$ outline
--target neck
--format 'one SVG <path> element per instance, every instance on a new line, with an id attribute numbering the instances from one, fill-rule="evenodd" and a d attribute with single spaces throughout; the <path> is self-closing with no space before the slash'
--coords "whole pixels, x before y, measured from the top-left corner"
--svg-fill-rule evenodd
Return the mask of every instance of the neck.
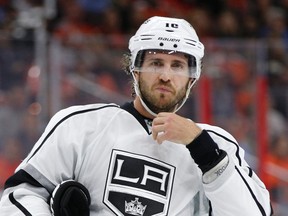
<path id="1" fill-rule="evenodd" d="M 136 97 L 133 103 L 134 103 L 134 108 L 143 116 L 147 118 L 153 119 L 156 117 L 154 116 L 148 112 L 142 104 L 140 100 L 139 96 L 136 96 Z"/>

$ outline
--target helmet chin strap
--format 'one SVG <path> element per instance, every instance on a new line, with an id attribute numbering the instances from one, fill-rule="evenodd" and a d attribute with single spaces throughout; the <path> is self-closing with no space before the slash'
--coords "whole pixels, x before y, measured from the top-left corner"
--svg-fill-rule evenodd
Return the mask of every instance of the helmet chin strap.
<path id="1" fill-rule="evenodd" d="M 134 72 L 131 72 L 132 75 L 134 80 L 134 84 L 133 82 L 135 92 L 136 94 L 139 98 L 142 105 L 146 110 L 147 112 L 148 110 L 148 113 L 155 117 L 158 115 L 149 108 L 148 107 L 142 99 L 138 83 L 136 78 Z"/>
<path id="2" fill-rule="evenodd" d="M 142 98 L 141 93 L 139 87 L 139 85 L 134 74 L 134 72 L 131 73 L 134 80 L 134 87 L 136 95 L 138 96 L 142 105 L 146 110 L 148 113 L 155 117 L 158 115 L 150 109 L 145 103 Z M 194 79 L 191 84 L 189 84 L 188 88 L 187 88 L 185 96 L 182 101 L 180 105 L 172 112 L 175 113 L 184 105 L 188 98 L 192 87 L 193 87 L 196 82 L 196 79 Z"/>
<path id="3" fill-rule="evenodd" d="M 196 79 L 194 79 L 189 85 L 186 91 L 186 92 L 185 96 L 180 104 L 174 111 L 175 114 L 180 108 L 182 108 L 183 104 L 184 105 L 188 98 L 192 87 L 193 87 L 196 82 Z"/>

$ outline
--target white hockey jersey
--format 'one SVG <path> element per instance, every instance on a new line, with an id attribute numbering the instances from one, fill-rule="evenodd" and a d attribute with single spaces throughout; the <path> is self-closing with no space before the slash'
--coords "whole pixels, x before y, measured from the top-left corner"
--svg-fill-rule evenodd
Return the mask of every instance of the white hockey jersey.
<path id="1" fill-rule="evenodd" d="M 229 163 L 216 179 L 210 183 L 204 184 L 202 180 L 202 172 L 192 158 L 186 146 L 166 141 L 160 145 L 154 141 L 149 131 L 149 126 L 136 110 L 129 112 L 113 104 L 92 104 L 94 105 L 74 106 L 60 111 L 51 119 L 44 132 L 30 153 L 7 182 L 0 204 L 0 216 L 11 216 L 29 215 L 38 216 L 51 216 L 48 200 L 55 187 L 64 180 L 73 179 L 83 184 L 89 190 L 91 198 L 90 216 L 128 215 L 149 216 L 153 215 L 190 216 L 209 216 L 258 216 L 271 215 L 269 195 L 264 185 L 244 160 L 244 152 L 233 137 L 225 131 L 217 127 L 199 123 L 200 127 L 207 131 L 220 148 L 227 152 Z"/>

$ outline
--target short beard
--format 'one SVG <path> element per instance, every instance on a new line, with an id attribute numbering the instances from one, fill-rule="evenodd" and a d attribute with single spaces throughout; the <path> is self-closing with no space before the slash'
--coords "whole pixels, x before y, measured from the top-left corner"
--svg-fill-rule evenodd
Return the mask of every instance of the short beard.
<path id="1" fill-rule="evenodd" d="M 164 104 L 158 104 L 159 100 L 159 99 L 154 96 L 153 92 L 149 91 L 147 86 L 140 76 L 138 86 L 139 84 L 139 90 L 143 101 L 151 111 L 157 114 L 161 112 L 174 112 L 177 108 L 182 102 L 184 100 L 186 96 L 186 92 L 188 88 L 189 82 L 176 94 L 175 98 L 169 101 Z M 163 98 L 166 96 L 162 93 L 159 97 Z M 164 85 L 170 85 L 163 82 L 161 83 Z"/>

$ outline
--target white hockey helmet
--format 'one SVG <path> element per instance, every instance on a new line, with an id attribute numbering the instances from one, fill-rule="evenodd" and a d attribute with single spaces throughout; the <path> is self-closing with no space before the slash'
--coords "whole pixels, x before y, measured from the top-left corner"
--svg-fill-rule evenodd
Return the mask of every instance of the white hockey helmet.
<path id="1" fill-rule="evenodd" d="M 131 53 L 130 71 L 134 80 L 134 88 L 136 93 L 139 97 L 142 104 L 151 115 L 155 116 L 158 114 L 148 106 L 143 99 L 136 79 L 133 71 L 141 71 L 141 67 L 143 62 L 143 58 L 146 50 L 154 52 L 163 52 L 167 54 L 179 53 L 183 53 L 188 56 L 189 76 L 194 79 L 188 87 L 186 91 L 186 94 L 175 107 L 174 112 L 177 112 L 184 104 L 188 98 L 192 87 L 200 77 L 201 71 L 201 62 L 204 55 L 204 46 L 200 41 L 193 27 L 184 19 L 173 18 L 154 16 L 144 22 L 137 31 L 135 35 L 130 38 L 129 45 L 129 49 Z"/>
<path id="2" fill-rule="evenodd" d="M 198 80 L 200 76 L 201 72 L 201 61 L 204 55 L 204 46 L 200 41 L 193 27 L 184 19 L 164 17 L 154 16 L 145 21 L 140 27 L 137 31 L 135 35 L 130 38 L 129 45 L 129 49 L 131 53 L 131 60 L 130 71 L 132 72 L 139 67 L 138 62 L 139 62 L 138 57 L 141 52 L 147 50 L 162 50 L 176 52 L 180 52 L 188 55 L 193 62 L 191 66 L 190 77 Z"/>

